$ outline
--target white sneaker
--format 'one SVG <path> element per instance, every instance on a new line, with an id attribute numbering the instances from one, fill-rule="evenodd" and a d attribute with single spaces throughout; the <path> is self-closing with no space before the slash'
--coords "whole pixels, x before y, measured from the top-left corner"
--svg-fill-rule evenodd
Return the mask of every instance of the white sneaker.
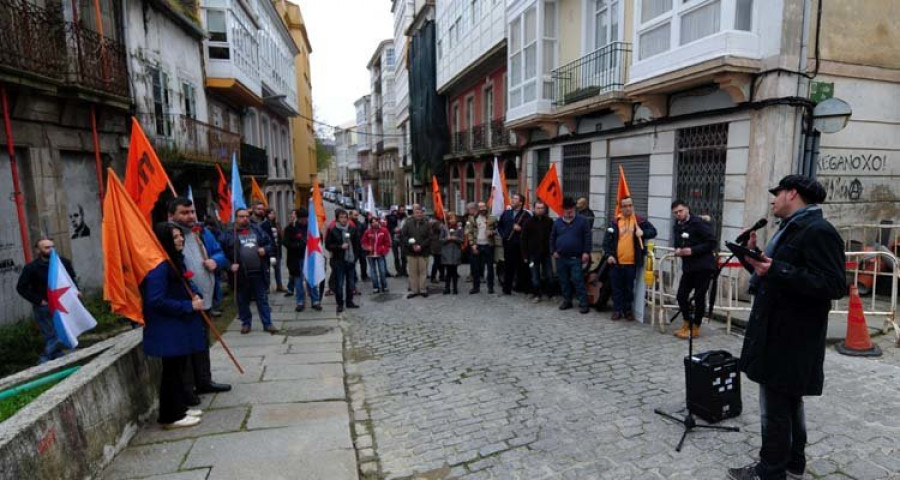
<path id="1" fill-rule="evenodd" d="M 178 421 L 168 424 L 163 425 L 163 429 L 170 430 L 174 429 L 191 427 L 201 423 L 201 418 L 187 415 L 185 417 Z"/>
<path id="2" fill-rule="evenodd" d="M 185 414 L 191 416 L 196 417 L 200 417 L 204 414 L 203 410 L 199 409 L 188 409 Z"/>

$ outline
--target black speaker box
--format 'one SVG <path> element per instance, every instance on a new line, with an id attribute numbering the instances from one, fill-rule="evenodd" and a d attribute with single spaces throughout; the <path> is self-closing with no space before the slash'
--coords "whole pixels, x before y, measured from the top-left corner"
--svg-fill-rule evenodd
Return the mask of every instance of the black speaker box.
<path id="1" fill-rule="evenodd" d="M 717 350 L 695 354 L 692 359 L 684 358 L 688 396 L 688 407 L 692 413 L 710 423 L 715 423 L 727 418 L 735 417 L 741 414 L 742 408 L 740 380 L 740 373 L 737 367 L 737 358 L 732 356 L 729 352 L 722 350 Z"/>

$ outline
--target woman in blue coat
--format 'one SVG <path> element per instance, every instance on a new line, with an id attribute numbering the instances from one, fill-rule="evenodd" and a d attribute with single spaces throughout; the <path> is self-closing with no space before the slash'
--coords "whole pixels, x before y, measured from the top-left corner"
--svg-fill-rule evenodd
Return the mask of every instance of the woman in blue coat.
<path id="1" fill-rule="evenodd" d="M 206 337 L 199 311 L 203 309 L 203 302 L 191 280 L 192 272 L 185 269 L 183 256 L 184 238 L 178 226 L 171 223 L 163 222 L 157 224 L 153 230 L 172 262 L 164 262 L 148 273 L 141 285 L 145 323 L 143 334 L 145 352 L 148 356 L 161 357 L 163 366 L 159 395 L 159 411 L 158 422 L 166 428 L 178 428 L 199 424 L 202 411 L 188 409 L 183 376 L 190 354 L 206 350 Z M 190 295 L 184 287 L 186 280 L 194 292 Z"/>

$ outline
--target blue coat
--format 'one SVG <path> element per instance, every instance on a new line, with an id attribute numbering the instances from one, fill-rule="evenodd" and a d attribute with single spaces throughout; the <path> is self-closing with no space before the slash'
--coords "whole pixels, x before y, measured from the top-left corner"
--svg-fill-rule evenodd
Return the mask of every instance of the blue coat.
<path id="1" fill-rule="evenodd" d="M 219 242 L 214 234 L 208 229 L 204 227 L 202 230 L 203 235 L 202 236 L 205 248 L 206 249 L 208 258 L 213 259 L 219 268 L 223 269 L 227 269 L 230 265 Z"/>
<path id="2" fill-rule="evenodd" d="M 180 281 L 176 280 L 168 262 L 164 262 L 147 274 L 141 285 L 145 323 L 143 334 L 145 353 L 150 356 L 161 357 L 171 357 L 184 355 L 207 350 L 207 340 L 202 318 L 192 307 L 190 297 Z"/>

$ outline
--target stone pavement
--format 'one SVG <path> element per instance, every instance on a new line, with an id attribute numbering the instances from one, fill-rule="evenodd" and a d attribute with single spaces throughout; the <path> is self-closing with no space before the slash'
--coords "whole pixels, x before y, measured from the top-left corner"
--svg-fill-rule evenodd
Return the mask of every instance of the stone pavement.
<path id="1" fill-rule="evenodd" d="M 162 430 L 153 420 L 141 429 L 101 476 L 108 480 L 140 478 L 158 480 L 266 479 L 354 480 L 358 478 L 357 459 L 351 437 L 349 407 L 345 392 L 343 362 L 343 336 L 333 302 L 326 302 L 322 313 L 309 309 L 301 313 L 294 313 L 293 299 L 279 293 L 270 295 L 274 324 L 282 330 L 276 336 L 264 332 L 254 310 L 254 331 L 246 335 L 239 334 L 240 322 L 236 319 L 223 336 L 246 371 L 244 375 L 239 374 L 218 343 L 212 349 L 213 377 L 216 381 L 233 384 L 233 392 L 202 396 L 203 422 L 196 427 L 171 431 Z"/>
<path id="2" fill-rule="evenodd" d="M 534 305 L 521 296 L 467 295 L 468 283 L 459 296 L 436 295 L 406 300 L 403 279 L 392 279 L 392 294 L 363 297 L 361 309 L 349 313 L 346 364 L 353 416 L 369 420 L 360 425 L 366 452 L 362 470 L 384 478 L 545 479 L 724 479 L 726 468 L 745 465 L 755 459 L 761 442 L 757 385 L 743 379 L 743 415 L 721 423 L 742 428 L 739 433 L 692 432 L 681 454 L 673 451 L 683 430 L 653 413 L 657 406 L 671 412 L 683 407 L 684 388 L 682 360 L 687 343 L 638 323 L 611 321 L 607 313 L 578 314 L 575 310 L 561 312 L 550 302 Z M 828 349 L 825 395 L 806 399 L 809 440 L 807 478 L 844 479 L 900 479 L 900 356 L 889 335 L 876 340 L 886 352 L 882 359 L 848 358 Z M 725 334 L 723 325 L 704 325 L 702 338 L 696 342 L 696 352 L 722 348 L 738 356 L 741 336 Z"/>

